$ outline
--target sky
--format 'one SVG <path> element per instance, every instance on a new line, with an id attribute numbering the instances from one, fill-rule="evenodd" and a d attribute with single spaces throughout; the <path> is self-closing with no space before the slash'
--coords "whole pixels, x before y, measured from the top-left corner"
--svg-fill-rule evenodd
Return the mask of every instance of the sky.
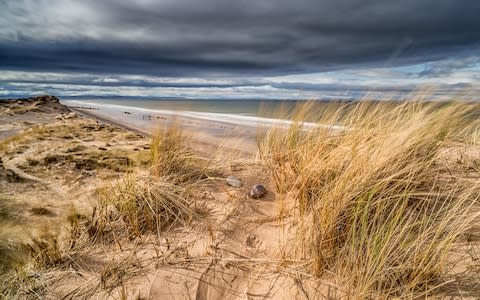
<path id="1" fill-rule="evenodd" d="M 480 1 L 476 0 L 248 0 L 42 0 L 0 0 L 0 98 L 14 98 L 48 93 L 64 98 L 93 98 L 108 97 L 216 99 L 298 99 L 356 98 L 370 92 L 385 95 L 421 90 L 437 95 L 448 95 L 467 92 L 473 95 L 480 90 Z"/>

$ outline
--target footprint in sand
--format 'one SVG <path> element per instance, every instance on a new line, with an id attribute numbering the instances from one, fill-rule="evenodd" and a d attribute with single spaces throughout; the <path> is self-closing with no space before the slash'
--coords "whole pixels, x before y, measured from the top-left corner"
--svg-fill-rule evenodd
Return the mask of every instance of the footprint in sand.
<path id="1" fill-rule="evenodd" d="M 250 234 L 246 239 L 245 243 L 247 247 L 252 248 L 260 248 L 262 241 L 258 239 L 258 237 L 254 234 Z"/>

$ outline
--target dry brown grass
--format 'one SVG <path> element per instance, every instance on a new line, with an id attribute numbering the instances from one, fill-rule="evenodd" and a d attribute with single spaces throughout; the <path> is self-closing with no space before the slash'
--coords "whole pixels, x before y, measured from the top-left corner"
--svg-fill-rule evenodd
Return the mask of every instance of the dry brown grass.
<path id="1" fill-rule="evenodd" d="M 107 235 L 115 239 L 122 238 L 126 232 L 129 238 L 139 237 L 148 232 L 159 234 L 181 224 L 186 224 L 196 216 L 194 194 L 197 181 L 206 177 L 209 172 L 209 162 L 194 155 L 188 147 L 188 140 L 182 134 L 181 130 L 175 126 L 170 126 L 163 131 L 158 131 L 152 136 L 151 149 L 151 163 L 150 174 L 145 176 L 138 176 L 134 174 L 127 174 L 110 188 L 101 193 L 99 202 L 88 222 L 90 235 L 95 237 Z"/>
<path id="2" fill-rule="evenodd" d="M 27 238 L 20 227 L 8 222 L 0 222 L 0 274 L 15 268 L 16 267 L 25 263 L 28 259 L 28 248 L 24 242 Z"/>
<path id="3" fill-rule="evenodd" d="M 67 231 L 62 232 L 61 227 L 51 226 L 45 225 L 38 228 L 32 228 L 30 232 L 25 232 L 25 227 L 9 227 L 2 224 L 1 229 L 9 231 L 11 243 L 6 256 L 1 257 L 6 261 L 2 262 L 4 268 L 0 270 L 0 299 L 42 299 L 56 297 L 51 294 L 50 285 L 61 279 L 64 273 L 68 273 L 78 269 L 82 260 L 82 256 L 88 252 L 88 246 L 82 241 L 76 239 L 79 237 L 73 234 L 74 226 L 69 227 Z M 0 236 L 0 245 L 5 246 L 4 236 Z"/>
<path id="4" fill-rule="evenodd" d="M 187 187 L 180 186 L 173 183 L 168 178 L 146 177 L 139 178 L 129 174 L 103 193 L 102 198 L 88 220 L 88 229 L 91 237 L 95 240 L 100 237 L 117 240 L 126 237 L 132 238 L 139 237 L 148 232 L 159 234 L 175 226 L 188 223 L 195 215 L 191 190 Z"/>
<path id="5" fill-rule="evenodd" d="M 152 169 L 151 171 L 152 175 L 162 177 L 169 177 L 175 183 L 195 182 L 201 179 L 207 178 L 213 171 L 210 164 L 212 162 L 196 155 L 190 148 L 190 138 L 184 134 L 180 128 L 175 123 L 165 128 L 154 132 L 150 148 L 151 154 Z"/>
<path id="6" fill-rule="evenodd" d="M 311 111 L 311 103 L 299 110 L 296 123 L 288 129 L 273 129 L 260 144 L 260 152 L 283 199 L 293 199 L 296 203 L 294 212 L 295 231 L 294 246 L 290 254 L 295 258 L 304 260 L 316 276 L 332 278 L 349 296 L 366 297 L 402 296 L 430 289 L 429 284 L 439 277 L 445 269 L 447 255 L 456 241 L 470 228 L 475 217 L 472 208 L 479 200 L 478 182 L 463 181 L 456 175 L 449 175 L 444 165 L 439 164 L 443 149 L 454 143 L 468 144 L 478 129 L 480 108 L 478 104 L 464 103 L 428 103 L 412 100 L 397 104 L 363 101 L 356 104 L 339 105 L 318 117 L 316 129 L 304 130 L 302 122 L 306 113 Z"/>
<path id="7" fill-rule="evenodd" d="M 16 267 L 25 263 L 28 259 L 28 248 L 26 244 L 28 240 L 28 235 L 22 227 L 24 226 L 22 218 L 20 216 L 20 208 L 11 204 L 8 198 L 0 194 L 0 275 Z"/>

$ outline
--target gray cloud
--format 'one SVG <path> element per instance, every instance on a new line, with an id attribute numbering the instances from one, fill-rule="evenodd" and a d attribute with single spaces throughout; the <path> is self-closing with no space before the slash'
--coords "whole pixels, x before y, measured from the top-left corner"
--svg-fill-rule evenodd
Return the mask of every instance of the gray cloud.
<path id="1" fill-rule="evenodd" d="M 257 78 L 254 80 L 249 80 L 242 78 L 232 78 L 228 80 L 201 80 L 197 78 L 191 78 L 183 80 L 167 79 L 163 78 L 142 76 L 141 78 L 128 76 L 106 76 L 83 74 L 78 75 L 64 74 L 61 76 L 50 76 L 39 73 L 35 74 L 29 78 L 25 78 L 25 73 L 21 72 L 15 76 L 0 76 L 0 84 L 14 83 L 23 84 L 57 84 L 59 83 L 72 86 L 81 85 L 87 86 L 122 87 L 132 87 L 173 88 L 216 88 L 239 87 L 254 87 L 266 85 L 267 81 Z"/>
<path id="2" fill-rule="evenodd" d="M 165 76 L 200 76 L 249 75 L 254 74 L 269 75 L 321 71 L 370 66 L 392 66 L 424 62 L 452 56 L 465 56 L 478 48 L 480 37 L 480 2 L 476 0 L 419 0 L 389 1 L 347 0 L 327 1 L 304 0 L 290 1 L 242 0 L 236 1 L 208 0 L 198 1 L 176 0 L 155 1 L 149 0 L 130 1 L 124 0 L 85 1 L 64 0 L 0 0 L 0 68 L 14 70 L 30 70 L 116 74 L 147 74 Z"/>
<path id="3" fill-rule="evenodd" d="M 456 71 L 460 71 L 467 70 L 471 67 L 480 66 L 480 57 L 473 56 L 469 56 L 464 58 L 450 59 L 439 61 L 431 62 L 427 64 L 425 70 L 424 70 L 418 74 L 421 77 L 436 77 L 447 76 L 456 72 Z M 471 77 L 474 78 L 479 74 L 475 72 Z"/>

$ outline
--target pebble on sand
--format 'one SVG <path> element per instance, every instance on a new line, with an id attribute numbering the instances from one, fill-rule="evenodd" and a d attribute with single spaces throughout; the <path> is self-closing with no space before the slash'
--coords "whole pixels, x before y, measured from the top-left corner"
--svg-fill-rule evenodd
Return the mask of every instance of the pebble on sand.
<path id="1" fill-rule="evenodd" d="M 267 191 L 265 187 L 264 186 L 260 184 L 257 184 L 253 186 L 253 187 L 250 191 L 249 196 L 252 198 L 257 199 L 261 198 L 266 195 Z"/>
<path id="2" fill-rule="evenodd" d="M 231 175 L 226 178 L 226 180 L 227 184 L 234 187 L 241 187 L 242 185 L 242 183 L 240 179 L 235 176 Z"/>

